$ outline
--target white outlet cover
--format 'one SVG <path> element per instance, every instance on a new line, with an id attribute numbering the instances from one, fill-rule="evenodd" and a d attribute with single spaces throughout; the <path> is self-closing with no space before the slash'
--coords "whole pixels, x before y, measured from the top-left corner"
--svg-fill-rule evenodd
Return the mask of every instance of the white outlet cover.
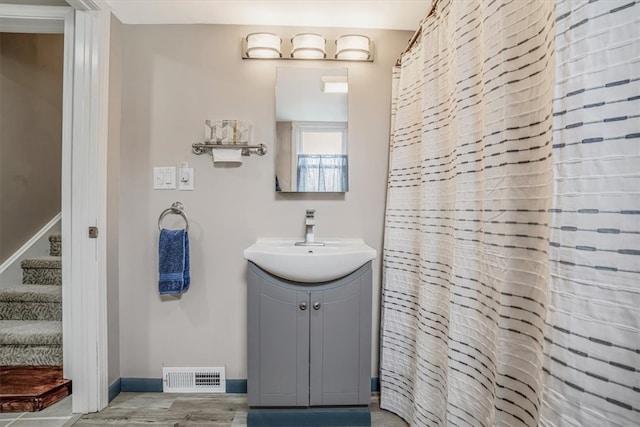
<path id="1" fill-rule="evenodd" d="M 180 168 L 180 173 L 181 175 L 178 181 L 178 189 L 182 191 L 189 191 L 194 190 L 194 168 Z M 183 173 L 186 172 L 187 181 L 183 181 Z"/>

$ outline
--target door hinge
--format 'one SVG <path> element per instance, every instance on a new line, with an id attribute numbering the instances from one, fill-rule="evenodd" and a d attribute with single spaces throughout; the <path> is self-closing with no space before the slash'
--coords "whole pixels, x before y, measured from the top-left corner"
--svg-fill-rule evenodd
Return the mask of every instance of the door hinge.
<path id="1" fill-rule="evenodd" d="M 98 236 L 98 227 L 94 226 L 90 226 L 88 229 L 88 237 L 91 238 L 97 238 Z"/>

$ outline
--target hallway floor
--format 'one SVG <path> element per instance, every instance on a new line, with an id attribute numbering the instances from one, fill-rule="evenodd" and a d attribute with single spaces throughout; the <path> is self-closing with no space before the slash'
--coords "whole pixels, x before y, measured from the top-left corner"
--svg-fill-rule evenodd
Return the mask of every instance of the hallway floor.
<path id="1" fill-rule="evenodd" d="M 101 412 L 82 416 L 73 426 L 80 427 L 142 425 L 149 426 L 194 426 L 236 427 L 246 426 L 247 411 L 246 394 L 181 394 L 159 393 L 121 393 Z M 374 395 L 371 403 L 372 426 L 381 427 L 407 427 L 406 423 L 394 414 L 380 409 L 378 395 Z"/>
<path id="2" fill-rule="evenodd" d="M 79 417 L 79 415 L 72 416 L 71 412 L 72 408 L 72 397 L 68 396 L 59 402 L 39 412 L 7 413 L 0 413 L 0 427 L 63 427 L 71 426 Z"/>

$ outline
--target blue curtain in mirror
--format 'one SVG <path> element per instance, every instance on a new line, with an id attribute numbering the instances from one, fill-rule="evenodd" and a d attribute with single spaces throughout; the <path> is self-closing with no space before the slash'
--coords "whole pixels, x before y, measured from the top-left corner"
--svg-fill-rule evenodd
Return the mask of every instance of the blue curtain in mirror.
<path id="1" fill-rule="evenodd" d="M 304 192 L 346 192 L 348 189 L 348 170 L 347 155 L 343 154 L 302 154 L 298 155 L 297 174 L 297 191 Z"/>

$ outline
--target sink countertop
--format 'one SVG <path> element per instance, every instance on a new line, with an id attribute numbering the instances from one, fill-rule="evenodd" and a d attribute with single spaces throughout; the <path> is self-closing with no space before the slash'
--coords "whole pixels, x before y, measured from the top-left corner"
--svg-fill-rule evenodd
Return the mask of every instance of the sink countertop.
<path id="1" fill-rule="evenodd" d="M 304 283 L 319 283 L 337 279 L 346 276 L 377 256 L 377 252 L 361 239 L 353 238 L 337 238 L 317 239 L 317 242 L 323 242 L 325 246 L 309 245 L 296 246 L 295 243 L 303 241 L 303 239 L 287 238 L 258 238 L 255 243 L 244 250 L 244 257 L 270 273 L 288 280 Z"/>

